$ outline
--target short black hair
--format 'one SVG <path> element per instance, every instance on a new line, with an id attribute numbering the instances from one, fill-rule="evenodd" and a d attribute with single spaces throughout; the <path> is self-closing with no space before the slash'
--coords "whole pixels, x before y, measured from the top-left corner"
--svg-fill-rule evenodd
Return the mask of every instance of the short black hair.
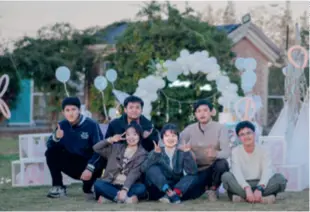
<path id="1" fill-rule="evenodd" d="M 124 107 L 126 108 L 129 103 L 140 103 L 140 104 L 143 109 L 144 104 L 143 100 L 139 97 L 132 95 L 128 97 L 124 100 Z"/>
<path id="2" fill-rule="evenodd" d="M 243 122 L 239 122 L 236 126 L 236 129 L 235 130 L 237 135 L 239 135 L 240 130 L 245 129 L 243 128 L 248 128 L 252 130 L 254 133 L 255 131 L 255 126 L 249 121 L 241 121 Z"/>
<path id="3" fill-rule="evenodd" d="M 166 132 L 167 131 L 171 131 L 175 133 L 178 137 L 179 139 L 179 132 L 177 126 L 175 124 L 167 123 L 169 124 L 165 124 L 161 130 L 160 137 L 161 135 L 161 139 L 163 139 L 163 137 Z"/>
<path id="4" fill-rule="evenodd" d="M 132 121 L 126 128 L 126 132 L 127 130 L 127 129 L 132 128 L 134 128 L 136 132 L 139 136 L 139 140 L 140 142 L 143 138 L 143 130 L 141 126 L 135 121 Z"/>
<path id="5" fill-rule="evenodd" d="M 81 106 L 81 103 L 79 99 L 80 98 L 74 97 L 66 97 L 62 102 L 62 109 L 63 111 L 65 107 L 69 105 L 71 105 L 76 106 L 79 110 Z"/>
<path id="6" fill-rule="evenodd" d="M 196 112 L 197 108 L 202 105 L 207 105 L 209 107 L 210 111 L 213 109 L 213 104 L 207 100 L 198 100 L 198 101 L 194 103 L 193 108 L 194 108 L 194 112 Z"/>

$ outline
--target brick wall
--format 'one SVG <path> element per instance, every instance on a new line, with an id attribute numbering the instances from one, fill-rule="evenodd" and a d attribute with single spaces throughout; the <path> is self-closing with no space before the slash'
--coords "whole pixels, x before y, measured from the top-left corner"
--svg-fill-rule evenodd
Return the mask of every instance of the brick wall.
<path id="1" fill-rule="evenodd" d="M 251 57 L 255 59 L 257 63 L 256 76 L 257 74 L 257 81 L 253 90 L 256 95 L 260 95 L 262 100 L 263 107 L 259 112 L 258 120 L 257 120 L 261 125 L 265 126 L 267 122 L 267 118 L 268 90 L 268 73 L 269 75 L 268 65 L 269 61 L 268 60 L 253 43 L 246 38 L 244 38 L 236 44 L 232 49 L 232 51 L 236 53 L 238 58 L 239 57 L 243 57 L 244 58 Z"/>

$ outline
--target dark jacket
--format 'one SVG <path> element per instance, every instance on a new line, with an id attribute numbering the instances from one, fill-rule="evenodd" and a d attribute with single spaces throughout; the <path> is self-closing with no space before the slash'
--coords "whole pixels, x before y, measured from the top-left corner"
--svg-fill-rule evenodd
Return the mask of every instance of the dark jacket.
<path id="1" fill-rule="evenodd" d="M 126 127 L 129 125 L 126 114 L 123 114 L 122 116 L 118 118 L 113 120 L 109 125 L 106 133 L 105 138 L 108 138 L 113 136 L 117 134 L 121 134 L 125 132 Z M 157 144 L 158 143 L 159 137 L 158 130 L 154 129 L 153 130 L 151 134 L 148 138 L 144 139 L 142 139 L 141 144 L 144 148 L 145 150 L 149 152 L 154 149 L 154 145 L 153 142 L 154 140 Z M 142 127 L 143 131 L 149 131 L 153 128 L 154 128 L 153 125 L 151 121 L 147 119 L 142 115 L 141 114 L 138 124 Z"/>
<path id="2" fill-rule="evenodd" d="M 196 162 L 191 152 L 184 152 L 178 149 L 176 149 L 172 158 L 173 169 L 171 169 L 170 164 L 170 160 L 168 156 L 165 152 L 165 150 L 162 146 L 161 151 L 161 153 L 157 153 L 154 151 L 150 152 L 146 161 L 142 164 L 141 169 L 142 172 L 146 172 L 151 166 L 155 165 L 159 165 L 164 173 L 165 176 L 170 179 L 178 179 L 182 177 L 184 173 L 183 172 L 185 170 L 186 174 L 193 175 L 197 174 L 198 170 Z"/>
<path id="3" fill-rule="evenodd" d="M 95 152 L 96 152 L 108 160 L 107 163 L 106 170 L 105 168 L 103 179 L 109 182 L 113 182 L 114 180 L 121 171 L 123 171 L 126 178 L 123 187 L 129 190 L 132 185 L 140 178 L 141 172 L 141 166 L 143 162 L 146 158 L 148 153 L 144 149 L 143 147 L 139 146 L 137 150 L 132 157 L 128 162 L 123 170 L 121 166 L 126 148 L 128 144 L 122 143 L 124 142 L 111 144 L 105 140 L 96 144 L 93 148 Z"/>
<path id="4" fill-rule="evenodd" d="M 69 123 L 66 119 L 58 123 L 64 132 L 64 136 L 60 139 L 56 139 L 55 134 L 57 127 L 49 138 L 47 142 L 47 149 L 58 143 L 62 145 L 67 151 L 73 154 L 78 155 L 88 160 L 87 170 L 94 171 L 98 164 L 100 156 L 93 151 L 93 146 L 98 142 L 103 139 L 103 135 L 97 122 L 80 114 L 79 123 L 73 126 Z"/>

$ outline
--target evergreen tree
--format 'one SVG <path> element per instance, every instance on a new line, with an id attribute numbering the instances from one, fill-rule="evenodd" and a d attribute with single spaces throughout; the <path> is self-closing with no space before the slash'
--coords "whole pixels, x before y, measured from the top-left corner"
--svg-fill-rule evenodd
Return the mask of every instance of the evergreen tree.
<path id="1" fill-rule="evenodd" d="M 223 15 L 223 24 L 227 25 L 228 24 L 235 24 L 237 23 L 236 16 L 235 6 L 234 2 L 230 1 L 228 1 L 228 2 Z"/>

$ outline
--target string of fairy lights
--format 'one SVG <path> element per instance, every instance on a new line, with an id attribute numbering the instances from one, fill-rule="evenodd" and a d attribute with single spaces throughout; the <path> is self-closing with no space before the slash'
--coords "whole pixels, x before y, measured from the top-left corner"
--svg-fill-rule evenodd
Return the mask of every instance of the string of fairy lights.
<path id="1" fill-rule="evenodd" d="M 159 90 L 158 93 L 159 94 L 160 94 L 165 98 L 166 102 L 166 107 L 165 114 L 166 122 L 168 122 L 170 118 L 170 114 L 169 116 L 170 110 L 170 104 L 168 103 L 177 103 L 178 105 L 178 113 L 181 114 L 182 114 L 182 105 L 189 105 L 193 110 L 193 105 L 197 102 L 201 100 L 212 100 L 213 104 L 217 103 L 216 102 L 216 97 L 219 93 L 218 91 L 212 95 L 205 98 L 194 100 L 186 100 L 184 101 L 173 98 L 167 95 L 163 90 Z M 163 113 L 160 110 L 160 106 L 158 106 L 156 110 L 157 110 L 156 115 L 159 116 Z M 192 122 L 195 118 L 193 114 L 191 112 L 191 116 L 190 114 L 189 118 Z M 160 99 L 158 102 L 158 105 L 160 105 Z"/>

